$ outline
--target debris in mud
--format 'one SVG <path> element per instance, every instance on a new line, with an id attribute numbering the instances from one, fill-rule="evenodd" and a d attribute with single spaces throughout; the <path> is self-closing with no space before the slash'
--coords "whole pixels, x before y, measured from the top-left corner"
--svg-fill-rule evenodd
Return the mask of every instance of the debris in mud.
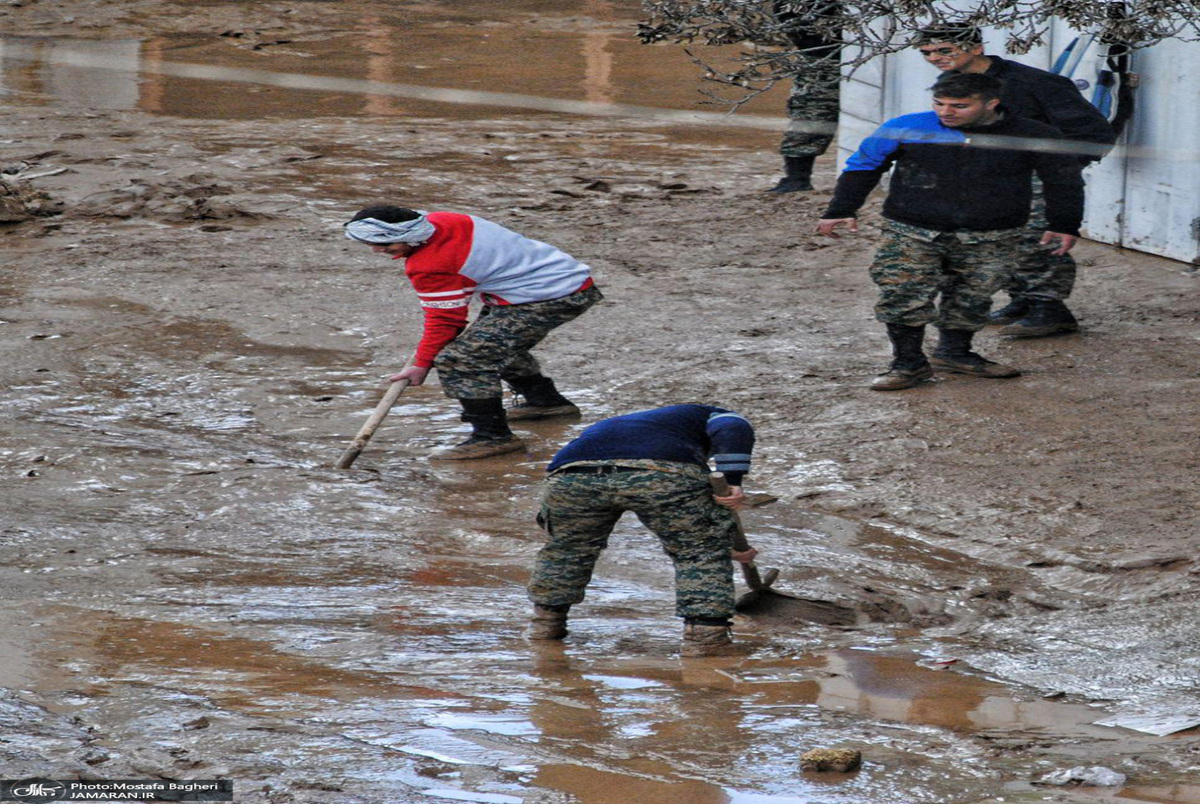
<path id="1" fill-rule="evenodd" d="M 0 223 L 14 223 L 27 221 L 37 217 L 45 217 L 60 214 L 64 206 L 62 202 L 53 200 L 48 194 L 33 188 L 26 182 L 18 179 L 4 178 L 0 177 Z"/>
<path id="2" fill-rule="evenodd" d="M 861 766 L 862 757 L 861 752 L 855 749 L 843 748 L 820 748 L 807 751 L 800 757 L 802 770 L 808 772 L 830 772 L 847 773 L 857 769 Z"/>
<path id="3" fill-rule="evenodd" d="M 12 778 L 80 773 L 85 767 L 74 759 L 63 762 L 65 758 L 85 749 L 89 741 L 88 731 L 72 720 L 53 714 L 49 710 L 25 700 L 12 690 L 0 688 L 0 734 L 5 735 L 0 741 L 0 767 Z"/>
<path id="4" fill-rule="evenodd" d="M 1175 733 L 1200 727 L 1200 718 L 1187 714 L 1169 714 L 1160 716 L 1136 715 L 1120 715 L 1096 721 L 1095 725 L 1124 728 L 1161 737 Z"/>
<path id="5" fill-rule="evenodd" d="M 200 173 L 155 184 L 135 179 L 123 188 L 95 193 L 80 199 L 80 213 L 90 217 L 137 218 L 153 218 L 167 222 L 176 222 L 200 220 L 226 220 L 236 218 L 264 218 L 262 214 L 245 210 L 228 201 L 216 197 L 231 194 L 232 188 L 218 183 L 211 177 Z"/>
<path id="6" fill-rule="evenodd" d="M 959 659 L 948 657 L 936 657 L 923 659 L 916 663 L 923 668 L 934 670 L 945 670 L 958 663 Z"/>
<path id="7" fill-rule="evenodd" d="M 75 754 L 77 759 L 89 766 L 94 766 L 102 764 L 110 760 L 111 756 L 108 752 L 96 747 L 89 747 Z"/>
<path id="8" fill-rule="evenodd" d="M 1035 784 L 1062 786 L 1068 785 L 1083 786 L 1105 786 L 1112 787 L 1124 785 L 1127 779 L 1125 775 L 1107 768 L 1096 766 L 1078 766 L 1073 768 L 1056 771 L 1041 777 Z"/>
<path id="9" fill-rule="evenodd" d="M 836 627 L 854 627 L 858 622 L 858 614 L 856 610 L 829 600 L 794 597 L 768 593 L 744 606 L 739 605 L 739 612 L 754 616 L 758 621 L 782 624 L 793 624 L 806 623 Z"/>

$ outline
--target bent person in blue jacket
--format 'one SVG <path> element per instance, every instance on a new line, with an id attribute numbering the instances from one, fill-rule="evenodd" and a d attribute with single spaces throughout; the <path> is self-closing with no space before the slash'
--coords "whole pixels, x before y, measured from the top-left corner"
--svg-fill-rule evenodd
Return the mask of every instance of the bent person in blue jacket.
<path id="1" fill-rule="evenodd" d="M 757 551 L 733 552 L 731 543 L 737 525 L 731 511 L 743 505 L 742 479 L 749 469 L 755 434 L 749 422 L 737 413 L 707 404 L 680 404 L 606 419 L 590 426 L 558 452 L 550 462 L 538 521 L 549 539 L 539 552 L 528 590 L 535 609 L 527 635 L 532 639 L 560 639 L 566 636 L 569 607 L 582 601 L 596 563 L 622 513 L 632 511 L 660 540 L 675 569 L 676 614 L 685 620 L 682 652 L 686 657 L 720 652 L 731 640 L 729 630 L 735 602 L 731 560 L 752 561 Z M 709 459 L 730 483 L 730 494 L 716 498 L 709 483 Z"/>
<path id="2" fill-rule="evenodd" d="M 889 370 L 874 381 L 873 390 L 890 391 L 910 388 L 932 377 L 934 369 L 990 378 L 1019 377 L 1018 369 L 988 360 L 971 350 L 973 335 L 987 324 L 992 298 L 1024 255 L 1024 231 L 1031 212 L 1033 176 L 1038 176 L 1045 190 L 1047 228 L 1040 241 L 1056 255 L 1066 254 L 1076 243 L 1083 212 L 1083 183 L 1080 160 L 1067 149 L 1053 149 L 1062 134 L 1052 126 L 1010 114 L 998 101 L 1003 85 L 999 79 L 981 74 L 949 73 L 933 86 L 933 111 L 890 119 L 864 140 L 839 177 L 833 197 L 816 230 L 835 239 L 838 226 L 857 232 L 856 213 L 887 171 L 895 167 L 883 209 L 882 240 L 871 267 L 871 277 L 880 291 L 875 317 L 886 325 L 895 356 Z M 923 352 L 924 327 L 932 322 L 939 330 L 939 341 L 930 362 Z"/>

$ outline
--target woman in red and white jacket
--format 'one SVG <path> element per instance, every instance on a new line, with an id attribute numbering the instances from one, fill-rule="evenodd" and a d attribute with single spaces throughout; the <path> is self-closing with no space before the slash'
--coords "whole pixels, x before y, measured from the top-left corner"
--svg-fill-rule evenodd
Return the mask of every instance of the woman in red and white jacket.
<path id="1" fill-rule="evenodd" d="M 510 431 L 507 421 L 579 414 L 579 409 L 557 391 L 551 378 L 545 377 L 530 350 L 555 328 L 575 318 L 602 298 L 590 275 L 590 268 L 553 246 L 526 237 L 478 216 L 449 212 L 425 213 L 397 206 L 370 206 L 360 211 L 344 226 L 346 236 L 394 259 L 405 259 L 405 272 L 417 294 L 424 313 L 424 333 L 409 366 L 389 379 L 422 385 L 430 369 L 436 367 L 445 393 L 463 406 L 462 420 L 473 425 L 470 439 L 431 457 L 440 460 L 476 459 L 521 450 L 525 444 Z M 503 380 L 524 400 L 506 412 L 502 404 Z M 477 294 L 485 305 L 476 320 L 468 325 L 468 307 Z"/>

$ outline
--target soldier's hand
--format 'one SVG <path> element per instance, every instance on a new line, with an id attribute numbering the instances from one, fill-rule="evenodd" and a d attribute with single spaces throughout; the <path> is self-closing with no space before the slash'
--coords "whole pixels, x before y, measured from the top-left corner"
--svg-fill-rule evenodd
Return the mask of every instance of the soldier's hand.
<path id="1" fill-rule="evenodd" d="M 1059 247 L 1050 253 L 1055 256 L 1060 256 L 1068 253 L 1075 244 L 1078 238 L 1072 235 L 1054 232 L 1050 231 L 1046 231 L 1040 241 L 1040 245 L 1045 246 L 1051 245 L 1055 241 L 1059 241 Z"/>
<path id="2" fill-rule="evenodd" d="M 723 506 L 735 510 L 737 510 L 743 507 L 745 500 L 745 494 L 740 486 L 729 486 L 729 494 L 725 496 L 721 496 L 713 495 L 714 501 Z"/>
<path id="3" fill-rule="evenodd" d="M 836 239 L 841 237 L 834 230 L 840 226 L 845 225 L 848 232 L 854 233 L 858 233 L 858 222 L 856 218 L 842 218 L 838 219 L 820 219 L 815 231 L 820 234 Z"/>
<path id="4" fill-rule="evenodd" d="M 743 551 L 731 550 L 731 557 L 736 561 L 743 563 L 751 563 L 757 555 L 758 552 L 756 548 L 751 547 L 747 550 Z"/>
<path id="5" fill-rule="evenodd" d="M 389 383 L 394 383 L 403 380 L 408 380 L 411 385 L 416 386 L 422 385 L 429 373 L 429 369 L 414 366 L 410 366 L 398 373 L 390 376 L 388 379 Z"/>

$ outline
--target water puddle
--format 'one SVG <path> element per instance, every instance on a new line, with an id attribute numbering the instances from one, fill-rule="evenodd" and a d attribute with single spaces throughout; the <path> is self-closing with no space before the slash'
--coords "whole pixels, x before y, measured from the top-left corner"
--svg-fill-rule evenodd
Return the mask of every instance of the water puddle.
<path id="1" fill-rule="evenodd" d="M 643 651 L 611 653 L 595 643 L 579 647 L 519 648 L 494 633 L 498 601 L 473 600 L 475 621 L 447 630 L 453 611 L 410 611 L 404 618 L 443 622 L 441 630 L 392 630 L 384 613 L 395 587 L 362 585 L 335 596 L 334 588 L 273 587 L 266 610 L 253 589 L 225 598 L 174 591 L 169 609 L 152 589 L 140 600 L 104 601 L 131 614 L 119 617 L 103 610 L 44 607 L 34 616 L 39 646 L 0 665 L 0 685 L 29 689 L 33 665 L 62 664 L 79 679 L 59 705 L 87 717 L 124 705 L 139 684 L 154 690 L 158 703 L 144 716 L 168 731 L 195 717 L 198 701 L 210 719 L 252 718 L 274 724 L 267 733 L 299 729 L 320 743 L 336 736 L 364 747 L 355 761 L 382 774 L 389 751 L 434 764 L 442 781 L 456 781 L 456 768 L 487 769 L 495 782 L 518 786 L 519 792 L 421 786 L 463 796 L 514 795 L 540 788 L 566 792 L 585 804 L 625 801 L 697 801 L 790 804 L 881 801 L 914 787 L 975 786 L 980 782 L 960 764 L 964 757 L 985 756 L 994 741 L 1111 738 L 1113 731 L 1090 725 L 1103 714 L 1094 707 L 1048 700 L 981 677 L 960 665 L 865 646 L 791 657 L 750 657 L 688 662 L 657 652 L 658 625 L 644 617 L 611 626 L 642 633 Z M 858 746 L 866 758 L 863 770 L 849 776 L 813 777 L 798 772 L 798 754 L 809 748 L 835 744 Z M 753 767 L 714 776 L 711 762 L 718 756 L 755 756 Z M 12 623 L 0 632 L 7 639 L 29 633 L 31 626 Z M 41 673 L 35 683 L 52 698 L 55 676 Z M 173 616 L 174 623 L 131 616 L 136 611 Z M 230 738 L 215 729 L 206 735 L 219 743 Z M 936 802 L 943 799 L 927 796 L 904 800 Z M 209 584 L 193 577 L 198 590 Z"/>
<path id="2" fill-rule="evenodd" d="M 783 87 L 755 98 L 730 117 L 720 105 L 704 105 L 699 70 L 676 46 L 642 46 L 632 34 L 637 4 L 579 0 L 573 3 L 529 4 L 528 17 L 508 11 L 491 20 L 491 4 L 465 3 L 414 10 L 425 24 L 383 10 L 344 18 L 345 29 L 274 41 L 260 32 L 231 30 L 214 37 L 166 36 L 144 41 L 0 38 L 0 91 L 19 96 L 22 102 L 224 120 L 375 116 L 416 118 L 444 116 L 488 118 L 503 110 L 511 114 L 546 113 L 639 119 L 651 125 L 716 129 L 684 136 L 729 145 L 758 143 L 762 135 L 743 132 L 782 130 Z M 519 41 L 520 58 L 512 52 Z"/>

